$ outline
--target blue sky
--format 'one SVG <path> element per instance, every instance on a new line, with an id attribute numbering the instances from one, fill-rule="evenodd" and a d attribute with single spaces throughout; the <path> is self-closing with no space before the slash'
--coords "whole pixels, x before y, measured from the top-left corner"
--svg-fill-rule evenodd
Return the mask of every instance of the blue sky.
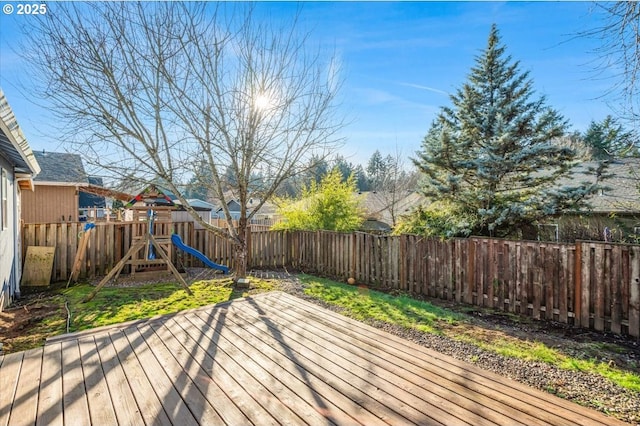
<path id="1" fill-rule="evenodd" d="M 597 40 L 575 36 L 600 24 L 593 2 L 316 2 L 303 4 L 302 23 L 314 31 L 315 39 L 337 53 L 344 70 L 344 82 L 341 107 L 349 122 L 342 132 L 346 142 L 340 153 L 353 162 L 364 164 L 375 150 L 390 154 L 398 148 L 406 156 L 414 155 L 439 108 L 449 104 L 448 96 L 464 83 L 475 58 L 485 47 L 491 24 L 496 23 L 510 55 L 521 62 L 521 69 L 529 71 L 538 94 L 546 96 L 549 105 L 559 110 L 570 122 L 573 129 L 583 131 L 592 119 L 599 120 L 612 112 L 605 95 L 613 82 L 595 71 Z M 33 149 L 64 150 L 64 146 L 48 124 L 51 120 L 46 110 L 25 100 L 22 87 L 29 87 L 29 78 L 19 57 L 12 49 L 19 37 L 18 26 L 22 20 L 36 17 L 0 14 L 0 83 Z M 294 3 L 264 2 L 258 6 L 273 17 L 289 17 L 298 5 Z"/>

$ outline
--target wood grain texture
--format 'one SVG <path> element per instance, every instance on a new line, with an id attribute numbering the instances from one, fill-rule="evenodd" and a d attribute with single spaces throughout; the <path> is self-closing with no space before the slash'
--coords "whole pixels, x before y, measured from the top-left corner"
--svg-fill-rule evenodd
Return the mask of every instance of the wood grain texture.
<path id="1" fill-rule="evenodd" d="M 14 424 L 27 425 L 37 424 L 204 425 L 284 424 L 295 425 L 412 425 L 622 425 L 612 418 L 438 353 L 281 292 L 274 292 L 168 316 L 69 335 L 53 340 L 42 349 L 0 357 L 0 425 Z"/>

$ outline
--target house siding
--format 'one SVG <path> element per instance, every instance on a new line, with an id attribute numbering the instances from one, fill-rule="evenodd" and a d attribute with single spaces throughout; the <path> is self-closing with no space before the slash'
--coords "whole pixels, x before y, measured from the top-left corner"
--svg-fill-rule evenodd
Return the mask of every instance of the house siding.
<path id="1" fill-rule="evenodd" d="M 16 239 L 19 239 L 19 232 L 16 228 L 16 212 L 18 208 L 16 200 L 18 190 L 14 180 L 13 166 L 0 156 L 0 168 L 6 172 L 7 176 L 7 208 L 2 210 L 2 215 L 6 215 L 7 228 L 0 225 L 0 310 L 5 307 L 19 295 L 20 253 L 17 249 Z"/>
<path id="2" fill-rule="evenodd" d="M 22 220 L 26 223 L 47 223 L 74 222 L 78 222 L 78 189 L 74 186 L 61 186 L 35 185 L 35 191 L 31 192 L 26 191 L 22 193 Z"/>
<path id="3" fill-rule="evenodd" d="M 203 229 L 202 225 L 195 221 L 189 212 L 185 211 L 172 211 L 172 220 L 175 222 L 194 222 L 195 226 L 195 229 Z M 197 211 L 198 216 L 206 222 L 209 223 L 211 222 L 211 211 Z"/>

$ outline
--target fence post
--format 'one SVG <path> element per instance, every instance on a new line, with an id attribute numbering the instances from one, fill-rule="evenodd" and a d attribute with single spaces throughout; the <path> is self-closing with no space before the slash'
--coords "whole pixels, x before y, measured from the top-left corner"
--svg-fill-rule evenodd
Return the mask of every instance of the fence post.
<path id="1" fill-rule="evenodd" d="M 629 262 L 630 266 L 630 272 L 629 277 L 630 281 L 629 286 L 629 317 L 628 334 L 637 338 L 640 338 L 640 249 L 637 247 L 630 247 L 630 258 Z"/>
<path id="2" fill-rule="evenodd" d="M 466 276 L 467 280 L 466 285 L 466 289 L 464 299 L 465 303 L 473 304 L 473 290 L 475 283 L 475 257 L 476 253 L 475 246 L 475 241 L 469 238 L 468 241 L 467 271 Z"/>
<path id="3" fill-rule="evenodd" d="M 246 258 L 247 265 L 247 269 L 249 269 L 253 267 L 253 259 L 252 246 L 251 231 L 251 227 L 247 226 L 245 230 L 245 240 L 247 255 L 247 260 Z"/>
<path id="4" fill-rule="evenodd" d="M 356 243 L 357 239 L 356 232 L 352 232 L 351 237 L 351 263 L 350 268 L 349 277 L 356 279 Z"/>
<path id="5" fill-rule="evenodd" d="M 406 291 L 410 291 L 413 289 L 408 286 L 407 280 L 407 235 L 401 234 L 399 237 L 399 255 L 398 259 L 399 267 L 398 288 Z"/>
<path id="6" fill-rule="evenodd" d="M 582 245 L 580 241 L 575 241 L 574 270 L 574 326 L 581 326 L 581 313 L 582 305 L 581 307 L 582 284 Z"/>

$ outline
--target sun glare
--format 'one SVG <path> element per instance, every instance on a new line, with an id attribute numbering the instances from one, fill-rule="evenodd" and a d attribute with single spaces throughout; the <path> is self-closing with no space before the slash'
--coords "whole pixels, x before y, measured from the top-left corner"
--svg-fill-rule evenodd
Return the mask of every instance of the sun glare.
<path id="1" fill-rule="evenodd" d="M 258 110 L 266 110 L 272 107 L 273 106 L 270 97 L 269 97 L 265 95 L 260 95 L 258 96 L 257 96 L 254 102 L 254 107 Z"/>

